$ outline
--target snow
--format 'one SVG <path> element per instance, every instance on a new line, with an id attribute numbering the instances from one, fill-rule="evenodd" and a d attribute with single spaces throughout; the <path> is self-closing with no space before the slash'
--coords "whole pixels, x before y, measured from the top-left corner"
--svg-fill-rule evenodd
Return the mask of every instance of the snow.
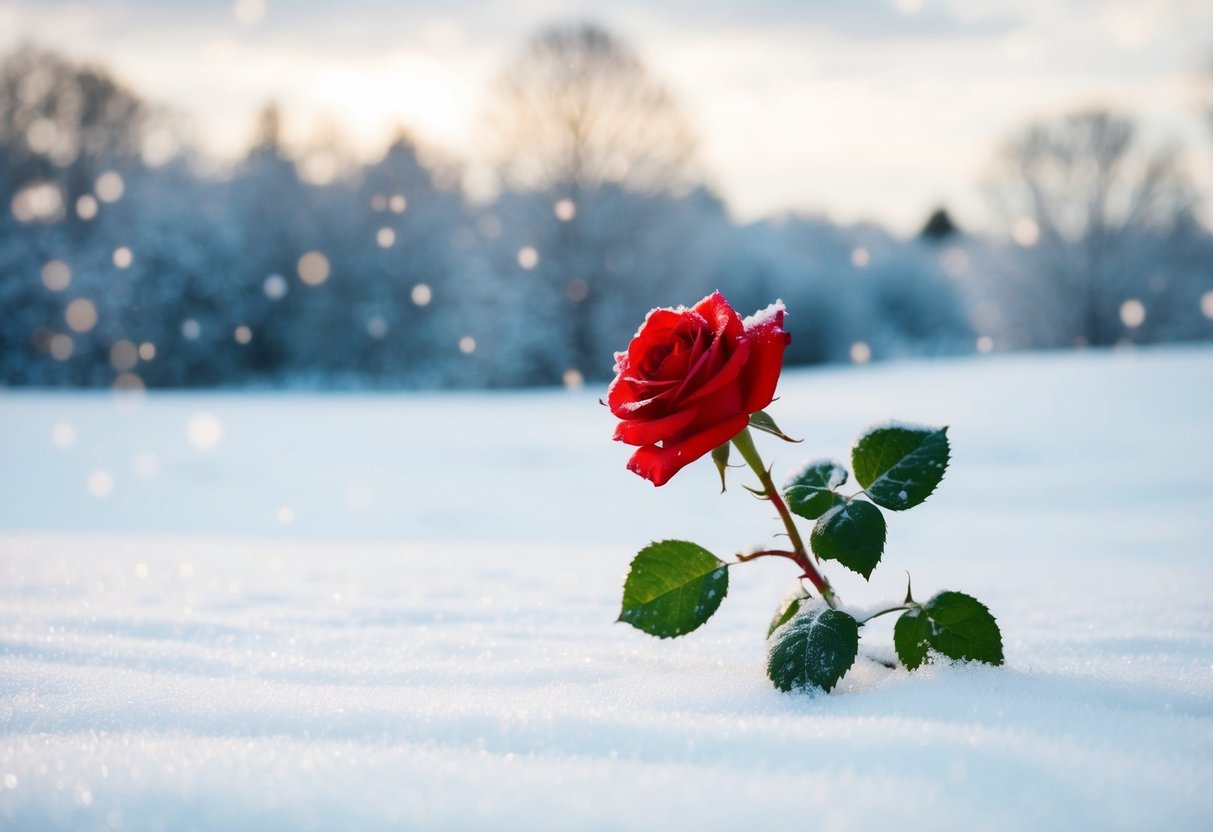
<path id="1" fill-rule="evenodd" d="M 777 299 L 776 301 L 748 316 L 743 319 L 743 328 L 748 331 L 769 325 L 773 320 L 777 319 L 780 314 L 786 314 L 787 310 L 785 305 L 781 299 Z"/>
<path id="2" fill-rule="evenodd" d="M 949 426 L 954 460 L 939 490 L 918 509 L 889 514 L 889 547 L 870 584 L 825 564 L 846 603 L 873 608 L 902 599 L 909 570 L 917 598 L 948 588 L 976 595 L 1000 619 L 1007 666 L 935 666 L 910 674 L 863 658 L 830 696 L 780 695 L 765 679 L 763 633 L 793 579 L 792 566 L 772 558 L 732 569 L 728 596 L 711 622 L 685 638 L 659 641 L 614 621 L 630 556 L 653 539 L 687 537 L 726 557 L 778 532 L 774 517 L 740 488 L 746 473 L 732 470 L 726 495 L 709 461 L 689 467 L 659 490 L 624 470 L 628 448 L 608 440 L 615 420 L 595 401 L 602 391 L 430 395 L 158 394 L 132 399 L 97 394 L 0 392 L 0 825 L 3 829 L 734 829 L 805 823 L 817 828 L 1206 829 L 1213 814 L 1213 565 L 1213 447 L 1207 428 L 1213 405 L 1213 349 L 1000 357 L 786 373 L 771 414 L 806 442 L 802 446 L 757 436 L 763 457 L 785 472 L 807 454 L 843 459 L 862 426 L 890 416 Z M 889 659 L 890 615 L 865 628 L 861 654 Z M 110 477 L 105 497 L 88 487 L 96 471 Z"/>

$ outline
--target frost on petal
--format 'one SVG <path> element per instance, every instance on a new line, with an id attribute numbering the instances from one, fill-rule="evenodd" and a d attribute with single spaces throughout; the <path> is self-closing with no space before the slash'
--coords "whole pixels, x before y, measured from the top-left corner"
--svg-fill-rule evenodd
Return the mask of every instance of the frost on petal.
<path id="1" fill-rule="evenodd" d="M 783 317 L 786 313 L 786 307 L 782 300 L 777 300 L 765 308 L 754 313 L 743 320 L 743 326 L 747 332 L 757 328 L 770 326 L 772 322 L 777 326 L 782 328 Z"/>
<path id="2" fill-rule="evenodd" d="M 746 338 L 752 347 L 751 357 L 742 371 L 742 385 L 746 392 L 744 406 L 747 413 L 753 413 L 766 407 L 773 400 L 776 388 L 782 369 L 784 352 L 792 337 L 782 328 L 785 312 L 782 302 L 778 301 L 746 319 Z"/>
<path id="3" fill-rule="evenodd" d="M 696 303 L 692 310 L 702 316 L 718 338 L 735 338 L 741 335 L 744 329 L 743 323 L 736 312 L 720 292 L 716 291 Z"/>

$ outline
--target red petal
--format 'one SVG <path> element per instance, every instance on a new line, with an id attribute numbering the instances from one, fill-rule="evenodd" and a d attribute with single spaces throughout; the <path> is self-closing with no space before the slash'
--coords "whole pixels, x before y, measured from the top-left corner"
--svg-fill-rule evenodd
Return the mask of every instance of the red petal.
<path id="1" fill-rule="evenodd" d="M 607 403 L 614 416 L 625 420 L 651 417 L 655 414 L 645 412 L 653 410 L 656 406 L 673 401 L 677 382 L 657 382 L 619 376 L 608 387 Z"/>
<path id="2" fill-rule="evenodd" d="M 712 394 L 726 385 L 731 383 L 741 374 L 750 355 L 751 347 L 749 342 L 744 340 L 735 344 L 733 353 L 722 366 L 704 382 L 702 386 L 694 390 L 684 398 L 680 397 L 680 401 L 688 403 L 695 401 Z M 720 345 L 719 349 L 724 350 L 723 342 L 718 341 L 712 348 L 716 349 Z"/>
<path id="3" fill-rule="evenodd" d="M 681 469 L 737 435 L 748 425 L 748 418 L 742 414 L 691 436 L 681 442 L 665 447 L 647 445 L 638 449 L 629 460 L 628 469 L 649 480 L 656 486 L 662 486 Z"/>
<path id="4" fill-rule="evenodd" d="M 612 413 L 617 417 L 624 418 L 635 408 L 635 403 L 650 398 L 649 394 L 644 390 L 642 382 L 619 375 L 609 385 L 607 395 L 607 403 Z"/>
<path id="5" fill-rule="evenodd" d="M 743 333 L 744 329 L 742 320 L 720 292 L 716 291 L 699 301 L 692 309 L 705 319 L 718 337 L 738 337 Z"/>
<path id="6" fill-rule="evenodd" d="M 671 352 L 678 328 L 700 328 L 707 325 L 700 315 L 690 310 L 683 309 L 655 308 L 649 312 L 640 328 L 628 345 L 627 352 L 628 361 L 634 372 L 647 377 L 659 366 L 665 355 L 661 355 L 656 361 L 649 360 L 652 353 L 664 347 L 666 355 Z M 686 319 L 692 315 L 691 321 Z"/>
<path id="7" fill-rule="evenodd" d="M 640 446 L 654 444 L 670 438 L 691 424 L 697 413 L 696 408 L 690 408 L 655 420 L 635 419 L 621 421 L 615 430 L 614 439 L 632 445 Z"/>
<path id="8" fill-rule="evenodd" d="M 689 369 L 693 353 L 690 345 L 679 342 L 675 346 L 649 377 L 657 380 L 666 381 L 681 382 L 685 377 Z"/>
<path id="9" fill-rule="evenodd" d="M 756 412 L 766 407 L 773 399 L 782 368 L 784 352 L 791 339 L 790 335 L 782 329 L 784 313 L 781 309 L 746 329 L 745 337 L 751 345 L 751 354 L 741 374 L 742 387 L 745 392 L 744 406 L 746 414 Z"/>
<path id="10" fill-rule="evenodd" d="M 740 415 L 748 415 L 743 408 L 743 391 L 739 382 L 734 382 L 719 389 L 709 396 L 697 399 L 691 407 L 697 411 L 695 421 L 681 433 L 672 437 L 675 442 L 711 426 Z M 681 403 L 676 405 L 680 410 L 684 407 Z"/>

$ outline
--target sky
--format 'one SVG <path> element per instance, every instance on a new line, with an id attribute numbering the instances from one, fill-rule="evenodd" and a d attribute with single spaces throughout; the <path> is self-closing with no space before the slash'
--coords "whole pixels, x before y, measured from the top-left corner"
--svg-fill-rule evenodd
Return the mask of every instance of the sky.
<path id="1" fill-rule="evenodd" d="M 206 154 L 221 164 L 239 157 L 252 137 L 256 112 L 270 99 L 281 103 L 288 139 L 298 148 L 338 137 L 364 160 L 377 157 L 401 126 L 435 151 L 469 163 L 472 183 L 484 181 L 478 127 L 493 80 L 536 30 L 554 23 L 591 19 L 626 39 L 673 92 L 699 135 L 703 167 L 737 220 L 748 221 L 792 211 L 825 215 L 842 222 L 874 221 L 911 234 L 936 205 L 947 204 L 962 225 L 979 229 L 987 222 L 981 184 L 999 145 L 1030 121 L 1093 107 L 1111 107 L 1141 119 L 1148 143 L 1181 143 L 1200 188 L 1213 194 L 1213 134 L 1200 109 L 1213 95 L 1213 4 L 1205 0 L 864 0 L 693 2 L 689 0 L 570 0 L 91 0 L 0 0 L 0 50 L 29 41 L 105 65 L 130 88 L 173 111 Z"/>

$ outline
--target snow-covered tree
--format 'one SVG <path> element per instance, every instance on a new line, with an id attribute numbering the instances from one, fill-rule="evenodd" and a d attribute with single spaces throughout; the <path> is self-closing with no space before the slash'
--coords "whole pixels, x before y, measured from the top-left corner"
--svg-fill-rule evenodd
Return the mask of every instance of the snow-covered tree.
<path id="1" fill-rule="evenodd" d="M 662 253 L 650 243 L 671 247 L 683 242 L 662 224 L 671 202 L 689 192 L 698 178 L 693 134 L 669 92 L 625 43 L 597 25 L 583 24 L 551 27 L 538 33 L 498 80 L 487 114 L 488 143 L 495 149 L 500 177 L 514 196 L 503 201 L 500 209 L 520 266 L 537 286 L 530 303 L 532 318 L 545 321 L 560 354 L 538 372 L 551 379 L 568 370 L 598 379 L 610 376 L 612 348 L 619 346 L 617 321 L 634 314 L 637 304 L 634 289 L 642 286 Z M 657 278 L 668 280 L 677 275 L 666 273 Z"/>
<path id="2" fill-rule="evenodd" d="M 1173 284 L 1155 277 L 1169 268 L 1159 257 L 1176 246 L 1189 224 L 1194 197 L 1175 148 L 1147 148 L 1131 118 L 1095 110 L 1032 125 L 1003 147 L 988 185 L 991 200 L 1005 233 L 1021 247 L 1017 265 L 994 289 L 1006 311 L 1031 344 L 1049 346 L 1073 344 L 1107 345 L 1132 334 L 1140 325 L 1139 304 L 1149 318 L 1152 307 L 1160 310 L 1181 299 Z"/>

